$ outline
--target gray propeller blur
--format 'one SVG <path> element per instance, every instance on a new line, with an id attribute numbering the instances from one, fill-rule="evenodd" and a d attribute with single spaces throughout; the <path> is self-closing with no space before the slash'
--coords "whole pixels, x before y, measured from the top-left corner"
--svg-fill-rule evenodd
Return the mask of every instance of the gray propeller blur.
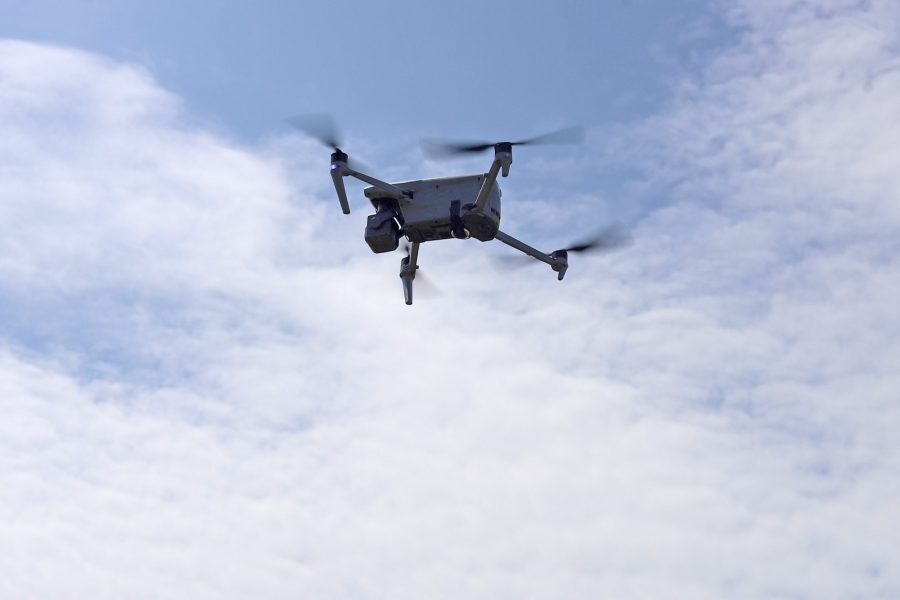
<path id="1" fill-rule="evenodd" d="M 326 113 L 310 113 L 292 117 L 286 120 L 292 127 L 336 151 L 345 151 L 340 147 L 344 144 L 333 117 Z M 351 169 L 362 172 L 370 172 L 369 168 L 365 163 L 356 158 L 350 157 L 347 164 Z"/>
<path id="2" fill-rule="evenodd" d="M 462 154 L 483 152 L 502 142 L 488 142 L 480 141 L 456 142 L 437 140 L 422 140 L 422 146 L 425 153 L 431 158 L 448 158 Z M 514 146 L 527 145 L 578 144 L 584 142 L 584 127 L 570 127 L 519 141 L 507 142 Z"/>

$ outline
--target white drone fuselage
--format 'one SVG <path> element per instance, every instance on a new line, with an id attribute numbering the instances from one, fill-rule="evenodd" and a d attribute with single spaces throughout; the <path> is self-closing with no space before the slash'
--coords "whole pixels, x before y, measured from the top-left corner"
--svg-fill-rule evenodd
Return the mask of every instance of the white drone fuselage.
<path id="1" fill-rule="evenodd" d="M 483 207 L 476 206 L 475 202 L 485 182 L 486 174 L 436 178 L 393 183 L 393 185 L 410 193 L 410 197 L 395 198 L 392 194 L 376 186 L 367 187 L 363 192 L 378 212 L 393 207 L 398 223 L 403 233 L 411 242 L 420 243 L 457 237 L 471 237 L 483 241 L 493 240 L 499 229 L 501 213 L 501 192 L 495 180 L 489 190 Z M 384 249 L 396 250 L 396 244 L 385 244 Z M 461 222 L 464 232 L 461 236 L 459 226 Z M 367 226 L 367 242 L 371 232 Z"/>

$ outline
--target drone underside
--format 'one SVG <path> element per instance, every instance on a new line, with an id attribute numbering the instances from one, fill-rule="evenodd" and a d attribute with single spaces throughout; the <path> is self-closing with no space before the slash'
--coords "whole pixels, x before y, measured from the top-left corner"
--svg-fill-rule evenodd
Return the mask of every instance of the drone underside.
<path id="1" fill-rule="evenodd" d="M 399 182 L 392 184 L 407 191 L 411 196 L 397 199 L 377 186 L 367 187 L 364 192 L 377 212 L 369 217 L 366 230 L 366 240 L 374 253 L 396 250 L 401 232 L 411 242 L 417 243 L 454 238 L 463 239 L 471 237 L 483 241 L 488 241 L 494 238 L 499 229 L 501 196 L 500 188 L 495 182 L 488 191 L 487 199 L 483 207 L 479 208 L 475 202 L 484 184 L 485 174 Z"/>

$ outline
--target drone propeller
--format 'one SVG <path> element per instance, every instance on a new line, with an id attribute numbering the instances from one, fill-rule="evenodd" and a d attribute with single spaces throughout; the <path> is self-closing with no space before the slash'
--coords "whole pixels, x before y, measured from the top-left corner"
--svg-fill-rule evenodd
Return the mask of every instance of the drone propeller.
<path id="1" fill-rule="evenodd" d="M 288 119 L 288 123 L 296 129 L 302 132 L 339 153 L 343 153 L 340 147 L 342 143 L 333 117 L 325 113 L 314 113 L 310 114 L 300 115 Z M 370 170 L 366 163 L 355 158 L 347 157 L 347 165 L 355 171 L 366 172 Z"/>
<path id="2" fill-rule="evenodd" d="M 330 115 L 322 113 L 295 116 L 287 120 L 289 124 L 325 145 L 332 148 L 336 151 L 340 151 L 340 147 L 339 135 L 334 120 Z"/>
<path id="3" fill-rule="evenodd" d="M 588 253 L 603 254 L 612 252 L 631 245 L 633 241 L 632 236 L 617 223 L 603 228 L 589 238 L 556 251 L 553 253 Z M 527 255 L 498 256 L 497 260 L 501 262 L 503 266 L 512 267 L 520 267 L 535 263 L 535 259 Z"/>
<path id="4" fill-rule="evenodd" d="M 513 142 L 448 142 L 432 140 L 423 140 L 422 144 L 425 151 L 431 158 L 442 158 L 469 153 L 479 153 L 503 143 L 507 143 L 512 146 L 523 145 L 577 144 L 584 141 L 584 129 L 580 127 L 570 127 L 523 140 Z"/>
<path id="5" fill-rule="evenodd" d="M 566 252 L 583 253 L 607 253 L 632 244 L 634 239 L 619 225 L 611 225 L 602 229 L 590 238 L 582 241 L 562 250 Z"/>

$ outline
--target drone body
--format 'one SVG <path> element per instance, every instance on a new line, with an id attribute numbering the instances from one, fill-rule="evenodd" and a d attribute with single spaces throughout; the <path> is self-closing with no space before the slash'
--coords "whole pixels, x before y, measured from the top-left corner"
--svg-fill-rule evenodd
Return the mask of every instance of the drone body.
<path id="1" fill-rule="evenodd" d="M 343 179 L 350 176 L 371 185 L 363 191 L 376 211 L 367 220 L 365 239 L 373 253 L 382 253 L 397 250 L 402 236 L 408 240 L 407 255 L 402 259 L 400 272 L 406 305 L 412 304 L 412 288 L 418 266 L 418 253 L 420 244 L 437 240 L 473 238 L 485 242 L 495 239 L 549 265 L 562 281 L 568 267 L 568 253 L 599 249 L 612 249 L 628 241 L 618 230 L 609 230 L 596 239 L 546 254 L 500 231 L 501 194 L 497 179 L 499 175 L 508 176 L 512 162 L 512 148 L 517 145 L 569 143 L 580 139 L 581 129 L 572 128 L 517 142 L 431 145 L 444 154 L 480 152 L 493 148 L 494 158 L 487 173 L 389 183 L 379 180 L 348 165 L 349 156 L 339 148 L 333 124 L 328 116 L 319 115 L 296 118 L 291 123 L 332 148 L 330 171 L 343 214 L 349 214 L 350 210 Z"/>
<path id="2" fill-rule="evenodd" d="M 487 199 L 482 209 L 478 209 L 475 202 L 484 184 L 485 174 L 400 182 L 393 185 L 409 192 L 411 197 L 392 198 L 391 194 L 373 185 L 363 191 L 377 212 L 369 217 L 366 230 L 366 239 L 374 253 L 396 250 L 401 232 L 410 242 L 417 243 L 454 238 L 463 239 L 470 237 L 483 241 L 488 241 L 494 238 L 499 228 L 501 191 L 495 182 L 487 191 Z"/>

